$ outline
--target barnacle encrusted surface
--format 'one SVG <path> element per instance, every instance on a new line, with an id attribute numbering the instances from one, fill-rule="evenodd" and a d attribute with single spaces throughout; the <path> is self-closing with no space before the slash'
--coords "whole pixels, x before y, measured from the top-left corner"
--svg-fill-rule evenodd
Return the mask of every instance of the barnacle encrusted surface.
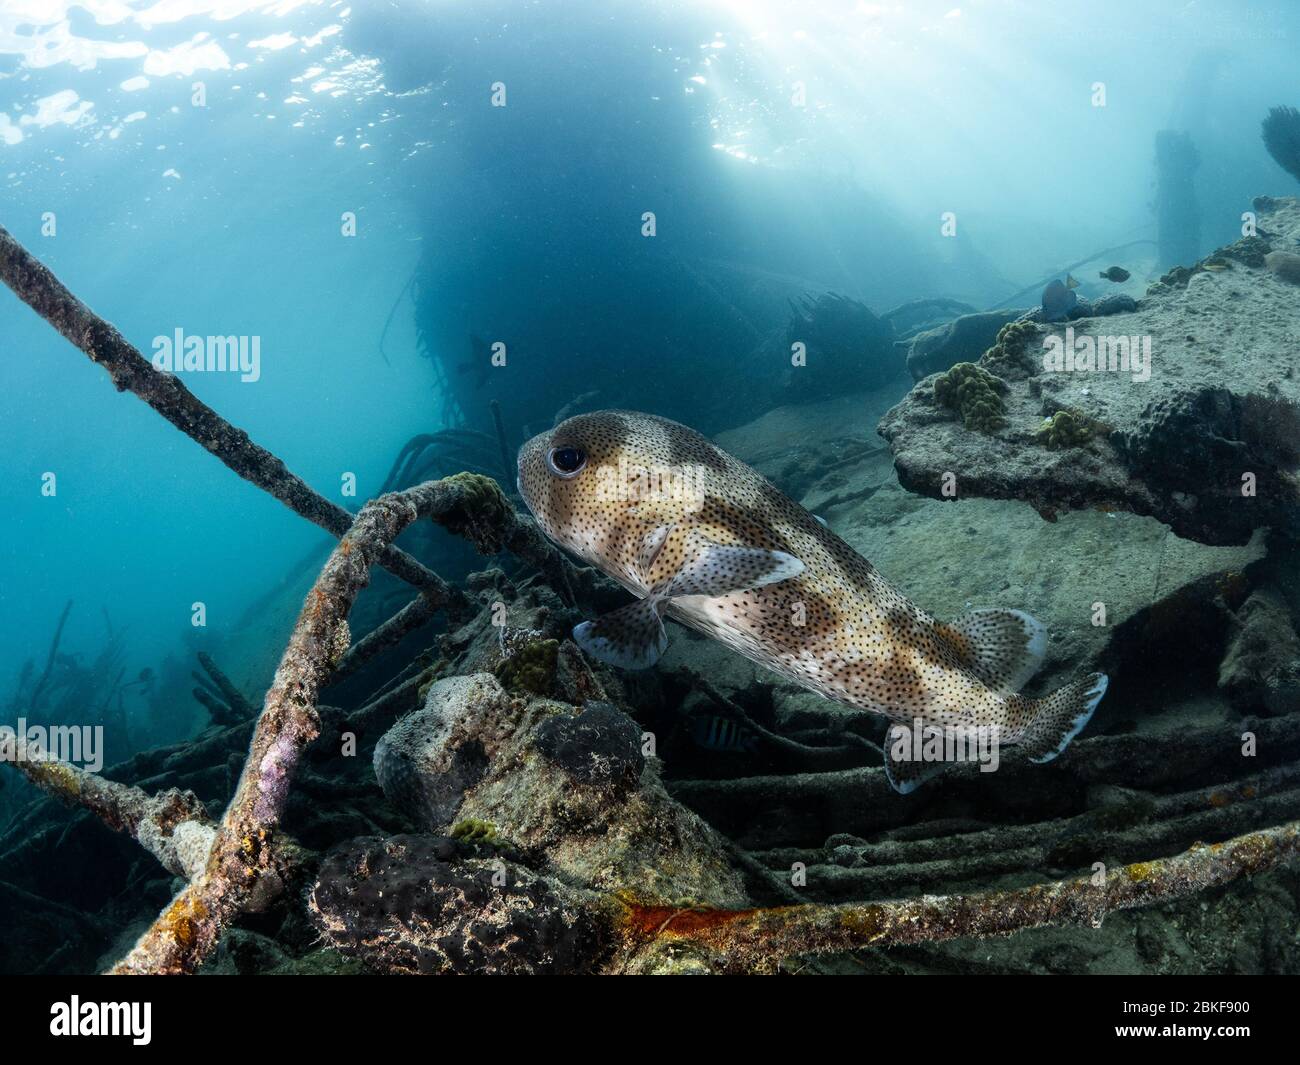
<path id="1" fill-rule="evenodd" d="M 397 974 L 495 973 L 516 975 L 590 972 L 607 952 L 607 926 L 580 893 L 551 878 L 499 858 L 461 859 L 457 841 L 438 835 L 406 835 L 383 839 L 365 836 L 346 843 L 325 859 L 310 899 L 310 908 L 336 948 L 373 970 Z"/>

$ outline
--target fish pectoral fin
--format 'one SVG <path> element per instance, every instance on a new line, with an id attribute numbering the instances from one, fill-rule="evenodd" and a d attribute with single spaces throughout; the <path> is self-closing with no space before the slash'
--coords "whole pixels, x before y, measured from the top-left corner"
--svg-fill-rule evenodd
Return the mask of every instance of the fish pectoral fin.
<path id="1" fill-rule="evenodd" d="M 643 581 L 649 586 L 649 574 L 668 537 L 676 526 L 670 525 L 660 525 L 648 533 L 644 539 L 638 552 L 637 567 Z"/>
<path id="2" fill-rule="evenodd" d="M 594 621 L 583 622 L 573 629 L 573 638 L 583 651 L 606 664 L 632 670 L 649 668 L 657 662 L 667 648 L 668 640 L 659 612 L 659 599 L 652 596 L 618 609 Z"/>
<path id="3" fill-rule="evenodd" d="M 722 544 L 705 540 L 692 558 L 681 567 L 663 591 L 664 597 L 694 596 L 717 597 L 786 580 L 804 573 L 804 562 L 783 551 Z"/>
<path id="4" fill-rule="evenodd" d="M 987 687 L 1002 694 L 1015 693 L 1032 677 L 1042 663 L 1047 644 L 1046 628 L 1042 623 L 1023 611 L 1010 609 L 976 609 L 948 623 L 936 623 L 935 630 L 964 668 L 968 669 Z"/>
<path id="5" fill-rule="evenodd" d="M 885 772 L 888 782 L 897 793 L 904 795 L 909 794 L 922 784 L 940 773 L 946 763 L 920 760 L 912 757 L 911 730 L 905 726 L 894 724 L 886 731 L 883 747 Z"/>

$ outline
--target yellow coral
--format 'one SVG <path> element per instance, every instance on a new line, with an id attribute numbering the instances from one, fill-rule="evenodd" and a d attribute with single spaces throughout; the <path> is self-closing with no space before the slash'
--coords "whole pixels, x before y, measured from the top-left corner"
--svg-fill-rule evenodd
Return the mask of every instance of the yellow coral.
<path id="1" fill-rule="evenodd" d="M 1034 435 L 1052 451 L 1081 446 L 1091 439 L 1101 428 L 1100 423 L 1078 412 L 1060 409 L 1050 418 L 1046 419 Z"/>

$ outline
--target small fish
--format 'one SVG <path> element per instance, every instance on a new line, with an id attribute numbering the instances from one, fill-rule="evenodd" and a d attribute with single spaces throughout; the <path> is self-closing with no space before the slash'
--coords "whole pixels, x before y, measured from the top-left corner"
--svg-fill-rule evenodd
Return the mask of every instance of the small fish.
<path id="1" fill-rule="evenodd" d="M 777 673 L 844 705 L 877 713 L 902 726 L 994 728 L 1002 745 L 1020 745 L 1034 762 L 1055 758 L 1088 721 L 1109 683 L 1103 673 L 1090 674 L 1036 700 L 1017 693 L 1042 662 L 1047 642 L 1043 625 L 1021 610 L 977 608 L 948 623 L 938 621 L 898 592 L 846 542 L 752 469 L 686 426 L 641 412 L 606 411 L 577 415 L 526 442 L 517 459 L 520 494 L 548 537 L 628 588 L 638 601 L 574 628 L 573 638 L 591 657 L 627 669 L 648 668 L 668 647 L 663 616 L 694 628 Z M 890 743 L 885 766 L 891 782 L 901 793 L 914 789 L 923 773 Z"/>
<path id="2" fill-rule="evenodd" d="M 691 733 L 695 743 L 702 748 L 713 751 L 733 753 L 752 752 L 758 747 L 758 737 L 750 730 L 731 719 L 718 715 L 697 715 L 692 721 Z"/>
<path id="3" fill-rule="evenodd" d="M 1054 280 L 1047 285 L 1042 294 L 1041 304 L 1044 321 L 1057 321 L 1065 318 L 1077 305 L 1078 297 L 1074 289 L 1078 287 L 1078 282 L 1068 274 L 1066 281 Z"/>
<path id="4" fill-rule="evenodd" d="M 1099 276 L 1103 279 L 1117 283 L 1121 283 L 1129 280 L 1131 274 L 1126 270 L 1118 266 L 1113 266 L 1104 271 L 1101 271 Z"/>

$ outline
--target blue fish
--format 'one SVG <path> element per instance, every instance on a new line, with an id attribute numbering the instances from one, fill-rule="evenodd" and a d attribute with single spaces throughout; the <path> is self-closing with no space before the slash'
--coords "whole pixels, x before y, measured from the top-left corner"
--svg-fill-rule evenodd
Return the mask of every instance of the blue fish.
<path id="1" fill-rule="evenodd" d="M 1043 320 L 1048 322 L 1062 320 L 1074 309 L 1079 301 L 1074 289 L 1078 287 L 1078 282 L 1068 274 L 1065 283 L 1058 279 L 1049 283 L 1043 291 L 1041 303 Z"/>

